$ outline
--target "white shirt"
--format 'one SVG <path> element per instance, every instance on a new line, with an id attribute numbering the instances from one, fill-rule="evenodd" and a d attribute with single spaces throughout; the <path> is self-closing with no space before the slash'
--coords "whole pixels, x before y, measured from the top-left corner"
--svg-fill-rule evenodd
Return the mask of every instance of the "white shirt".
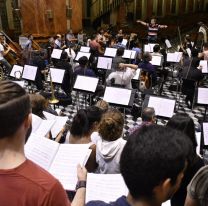
<path id="1" fill-rule="evenodd" d="M 4 49 L 3 45 L 0 43 L 0 60 L 4 59 L 3 55 Z"/>

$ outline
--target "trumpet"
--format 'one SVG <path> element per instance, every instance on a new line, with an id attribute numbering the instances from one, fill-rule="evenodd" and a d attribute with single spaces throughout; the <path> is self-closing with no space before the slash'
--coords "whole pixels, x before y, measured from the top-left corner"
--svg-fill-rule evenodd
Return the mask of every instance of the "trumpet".
<path id="1" fill-rule="evenodd" d="M 57 104 L 59 101 L 60 100 L 56 99 L 55 95 L 54 88 L 52 80 L 51 72 L 49 72 L 50 81 L 51 91 L 51 98 L 49 99 L 49 103 L 52 104 Z"/>

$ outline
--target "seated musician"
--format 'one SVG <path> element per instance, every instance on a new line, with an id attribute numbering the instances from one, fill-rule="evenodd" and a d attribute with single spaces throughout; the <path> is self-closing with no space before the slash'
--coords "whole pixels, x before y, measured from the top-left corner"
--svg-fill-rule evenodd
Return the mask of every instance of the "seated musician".
<path id="1" fill-rule="evenodd" d="M 126 63 L 126 60 L 122 58 L 122 57 L 124 53 L 124 48 L 121 47 L 117 49 L 117 51 L 116 55 L 112 60 L 112 70 L 114 71 L 118 68 L 120 63 Z"/>
<path id="2" fill-rule="evenodd" d="M 89 45 L 91 52 L 93 56 L 99 56 L 104 54 L 104 51 L 100 43 L 99 42 L 97 35 L 95 35 L 97 34 L 93 35 L 92 39 L 90 40 Z"/>
<path id="3" fill-rule="evenodd" d="M 65 39 L 66 37 L 66 46 L 69 47 L 74 47 L 77 40 L 77 38 L 75 38 L 75 34 L 74 36 L 73 32 L 71 28 L 67 33 Z"/>
<path id="4" fill-rule="evenodd" d="M 204 43 L 203 50 L 203 52 L 199 53 L 198 57 L 208 61 L 208 43 Z"/>
<path id="5" fill-rule="evenodd" d="M 5 66 L 8 72 L 10 72 L 12 68 L 8 61 L 3 57 L 6 56 L 10 50 L 10 46 L 9 48 L 5 50 L 3 44 L 4 44 L 4 40 L 3 36 L 0 36 L 0 63 Z"/>
<path id="6" fill-rule="evenodd" d="M 67 46 L 64 44 L 63 46 L 62 40 L 62 36 L 59 34 L 57 34 L 56 37 L 54 44 L 54 48 L 57 49 L 63 49 Z"/>

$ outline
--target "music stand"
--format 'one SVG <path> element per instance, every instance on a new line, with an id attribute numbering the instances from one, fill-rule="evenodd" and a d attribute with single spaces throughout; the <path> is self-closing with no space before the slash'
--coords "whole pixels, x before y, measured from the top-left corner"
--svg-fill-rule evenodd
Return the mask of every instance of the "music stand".
<path id="1" fill-rule="evenodd" d="M 145 97 L 144 106 L 147 107 L 153 107 L 155 110 L 155 114 L 158 118 L 165 119 L 167 120 L 173 116 L 176 103 L 176 100 L 164 97 L 160 97 L 151 95 Z"/>
<path id="2" fill-rule="evenodd" d="M 106 48 L 105 51 L 104 56 L 115 57 L 117 52 L 117 49 L 115 48 Z"/>
<path id="3" fill-rule="evenodd" d="M 80 93 L 89 94 L 90 96 L 95 93 L 99 80 L 99 79 L 95 77 L 91 77 L 79 75 L 77 75 L 73 88 L 73 90 L 77 91 L 76 102 L 77 100 L 77 111 L 79 108 L 79 91 Z M 86 101 L 85 104 L 86 106 Z M 90 99 L 91 101 L 91 98 Z M 91 102 L 90 103 L 91 105 Z"/>
<path id="4" fill-rule="evenodd" d="M 15 65 L 13 65 L 13 67 L 10 73 L 10 77 L 13 77 L 17 79 L 21 79 L 21 78 L 23 71 L 23 66 Z"/>
<path id="5" fill-rule="evenodd" d="M 197 92 L 196 90 L 197 96 L 197 104 L 200 105 L 204 106 L 205 108 L 204 117 L 204 121 L 206 118 L 208 103 L 208 88 L 198 87 Z"/>
<path id="6" fill-rule="evenodd" d="M 65 70 L 56 68 L 50 68 L 51 78 L 50 82 L 51 81 L 54 83 L 58 84 L 62 84 L 65 72 Z"/>
<path id="7" fill-rule="evenodd" d="M 22 78 L 26 80 L 33 81 L 35 81 L 36 76 L 37 72 L 37 67 L 35 66 L 28 65 L 24 65 L 23 73 L 22 74 Z"/>
<path id="8" fill-rule="evenodd" d="M 78 52 L 75 58 L 75 62 L 76 61 L 80 60 L 78 59 L 84 56 L 86 56 L 88 59 L 89 60 L 91 53 L 83 52 Z"/>
<path id="9" fill-rule="evenodd" d="M 145 44 L 144 47 L 144 52 L 148 52 L 152 53 L 153 51 L 153 49 L 156 44 L 152 44 L 148 43 L 150 44 Z"/>
<path id="10" fill-rule="evenodd" d="M 150 62 L 152 65 L 157 66 L 161 66 L 162 58 L 162 56 L 160 56 L 152 55 L 152 60 Z"/>
<path id="11" fill-rule="evenodd" d="M 97 68 L 101 69 L 105 69 L 110 70 L 112 65 L 112 58 L 104 57 L 98 57 Z"/>
<path id="12" fill-rule="evenodd" d="M 81 45 L 80 52 L 85 52 L 89 53 L 90 51 L 90 47 L 82 46 Z"/>
<path id="13" fill-rule="evenodd" d="M 136 55 L 136 51 L 130 50 L 124 50 L 124 54 L 123 54 L 122 58 L 131 59 L 135 59 Z"/>
<path id="14" fill-rule="evenodd" d="M 51 58 L 58 59 L 60 59 L 61 55 L 63 51 L 59 49 L 53 49 L 51 56 Z"/>

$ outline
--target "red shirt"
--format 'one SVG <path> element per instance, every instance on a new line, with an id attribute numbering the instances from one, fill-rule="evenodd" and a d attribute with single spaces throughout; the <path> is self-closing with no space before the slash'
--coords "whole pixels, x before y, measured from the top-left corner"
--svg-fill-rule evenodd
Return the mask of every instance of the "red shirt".
<path id="1" fill-rule="evenodd" d="M 31 161 L 27 160 L 19 166 L 13 169 L 3 170 L 0 169 L 0 205 L 3 206 L 69 206 L 70 204 L 65 191 L 62 186 L 57 179 L 56 179 L 46 171 Z"/>

